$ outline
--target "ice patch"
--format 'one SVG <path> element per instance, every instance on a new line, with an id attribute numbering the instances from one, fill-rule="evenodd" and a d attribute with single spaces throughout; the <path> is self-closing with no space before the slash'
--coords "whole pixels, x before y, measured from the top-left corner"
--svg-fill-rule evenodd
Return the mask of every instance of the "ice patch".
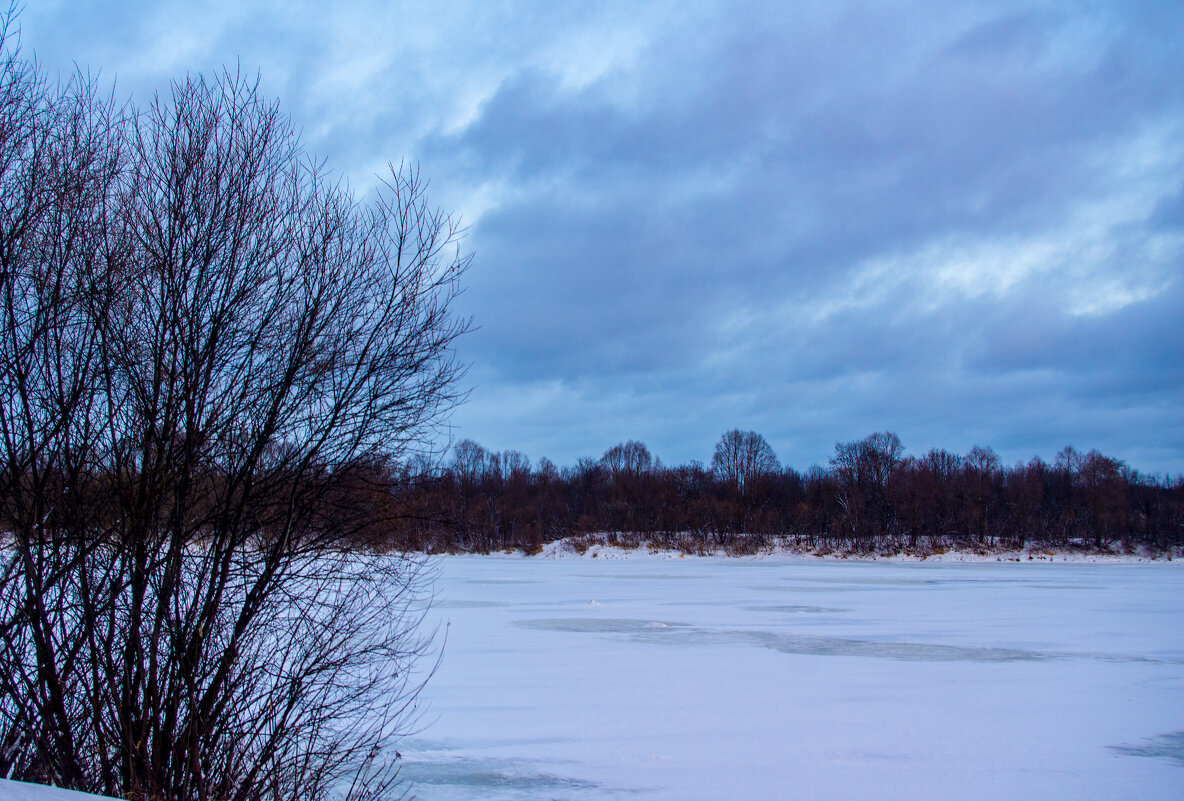
<path id="1" fill-rule="evenodd" d="M 1109 653 L 1040 651 L 1003 647 L 967 646 L 788 634 L 770 631 L 713 629 L 660 621 L 616 618 L 545 618 L 513 621 L 513 625 L 525 629 L 571 633 L 626 635 L 636 642 L 687 645 L 700 647 L 723 646 L 754 646 L 794 655 L 879 658 L 903 661 L 1000 663 L 1082 659 L 1110 662 L 1172 663 L 1176 661 Z"/>
<path id="2" fill-rule="evenodd" d="M 532 579 L 502 578 L 471 578 L 466 580 L 466 583 L 480 585 L 512 585 L 535 584 L 539 583 L 539 581 Z"/>
<path id="3" fill-rule="evenodd" d="M 1141 745 L 1127 745 L 1109 746 L 1110 750 L 1122 755 L 1161 758 L 1166 759 L 1184 768 L 1184 730 L 1157 735 L 1148 739 Z"/>
<path id="4" fill-rule="evenodd" d="M 767 606 L 745 606 L 740 608 L 745 611 L 796 614 L 815 614 L 842 613 L 852 611 L 849 609 L 824 607 L 805 605 L 769 605 Z"/>
<path id="5" fill-rule="evenodd" d="M 845 576 L 840 578 L 799 576 L 796 580 L 833 585 L 840 585 L 846 588 L 855 589 L 863 586 L 876 588 L 885 587 L 924 586 L 953 583 L 958 580 L 954 579 L 943 579 L 899 577 Z"/>
<path id="6" fill-rule="evenodd" d="M 526 629 L 561 632 L 627 634 L 658 631 L 672 631 L 684 626 L 684 624 L 647 620 L 608 618 L 547 618 L 514 621 L 514 625 Z"/>
<path id="7" fill-rule="evenodd" d="M 600 787 L 596 783 L 573 777 L 566 777 L 538 771 L 527 760 L 513 759 L 504 760 L 452 757 L 441 761 L 410 763 L 405 764 L 400 774 L 415 786 L 474 788 L 487 792 L 507 793 L 514 798 L 519 793 L 552 795 L 566 791 L 594 790 Z"/>
<path id="8" fill-rule="evenodd" d="M 763 632 L 736 632 L 738 640 L 783 653 L 801 655 L 868 657 L 908 661 L 943 662 L 1007 662 L 1038 661 L 1059 658 L 1053 654 L 1009 648 L 971 647 L 902 642 L 882 642 L 811 636 L 800 636 Z"/>
<path id="9" fill-rule="evenodd" d="M 748 589 L 761 592 L 770 591 L 776 592 L 813 593 L 835 593 L 846 592 L 853 588 L 836 586 L 810 586 L 790 585 L 761 585 L 750 587 Z"/>
<path id="10" fill-rule="evenodd" d="M 443 600 L 432 603 L 433 607 L 440 609 L 470 609 L 501 608 L 508 607 L 512 605 L 506 602 L 474 600 L 469 601 L 465 600 Z"/>
<path id="11" fill-rule="evenodd" d="M 696 576 L 683 573 L 636 573 L 620 575 L 615 575 L 608 577 L 615 581 L 642 581 L 649 582 L 657 580 L 663 581 L 696 580 Z M 604 580 L 606 577 L 600 574 L 579 574 L 577 577 L 598 580 Z"/>

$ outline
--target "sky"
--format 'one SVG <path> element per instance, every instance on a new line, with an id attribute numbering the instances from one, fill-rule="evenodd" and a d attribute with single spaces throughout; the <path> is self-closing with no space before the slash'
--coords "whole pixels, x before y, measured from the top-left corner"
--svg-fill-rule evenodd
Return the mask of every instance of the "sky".
<path id="1" fill-rule="evenodd" d="M 452 415 L 450 436 L 565 464 L 638 439 L 667 464 L 710 460 L 715 441 L 732 427 L 760 432 L 787 466 L 825 465 L 839 443 L 893 430 L 911 454 L 992 446 L 1007 464 L 1092 447 L 1147 473 L 1184 473 L 1184 35 L 1178 2 L 950 2 L 363 2 L 36 2 L 19 17 L 22 47 L 53 74 L 83 68 L 142 104 L 177 78 L 231 67 L 256 74 L 302 132 L 303 143 L 364 195 L 389 162 L 409 161 L 430 179 L 432 201 L 463 219 L 474 260 L 456 309 L 476 326 L 458 346 L 470 399 Z"/>

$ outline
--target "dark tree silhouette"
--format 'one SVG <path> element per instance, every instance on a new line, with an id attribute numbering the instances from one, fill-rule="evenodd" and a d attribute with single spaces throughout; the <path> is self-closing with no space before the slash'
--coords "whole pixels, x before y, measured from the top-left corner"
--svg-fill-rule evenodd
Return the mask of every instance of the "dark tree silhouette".
<path id="1" fill-rule="evenodd" d="M 883 432 L 870 435 L 856 442 L 837 443 L 831 462 L 839 487 L 838 500 L 852 536 L 863 537 L 885 532 L 891 523 L 891 507 L 888 503 L 889 483 L 893 473 L 901 462 L 904 450 L 899 438 L 892 432 Z"/>
<path id="2" fill-rule="evenodd" d="M 755 432 L 734 429 L 725 433 L 716 444 L 712 460 L 712 470 L 715 475 L 740 493 L 744 493 L 753 489 L 757 483 L 779 468 L 776 455 L 763 436 Z"/>
<path id="3" fill-rule="evenodd" d="M 364 206 L 303 153 L 287 119 L 239 75 L 185 80 L 140 113 L 98 101 L 93 85 L 79 81 L 54 90 L 10 47 L 0 70 L 0 402 L 0 530 L 6 531 L 0 563 L 0 775 L 134 799 L 377 798 L 393 788 L 398 766 L 392 743 L 406 725 L 418 687 L 410 667 L 427 645 L 415 634 L 426 577 L 422 560 L 350 550 L 387 502 L 373 487 L 390 484 L 388 465 L 417 447 L 457 397 L 451 345 L 467 326 L 448 311 L 467 258 L 457 249 L 457 224 L 427 204 L 424 181 L 410 168 L 393 169 L 374 202 Z"/>
<path id="4" fill-rule="evenodd" d="M 607 471 L 613 482 L 636 482 L 653 468 L 653 458 L 646 446 L 640 442 L 631 440 L 614 446 L 607 450 L 600 461 Z"/>

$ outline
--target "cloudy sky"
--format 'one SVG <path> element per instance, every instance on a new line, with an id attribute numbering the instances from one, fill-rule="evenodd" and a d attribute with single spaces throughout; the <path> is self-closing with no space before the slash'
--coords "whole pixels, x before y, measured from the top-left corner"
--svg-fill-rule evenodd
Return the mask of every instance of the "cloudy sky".
<path id="1" fill-rule="evenodd" d="M 568 464 L 627 439 L 640 439 L 668 463 L 709 459 L 720 433 L 735 427 L 760 431 L 787 465 L 825 464 L 836 442 L 894 430 L 911 453 L 992 445 L 1008 463 L 1038 455 L 1051 460 L 1061 447 L 1097 448 L 1144 471 L 1184 472 L 1184 25 L 1178 2 L 949 2 L 353 2 L 135 2 L 39 2 L 20 17 L 23 46 L 54 72 L 85 68 L 143 101 L 176 77 L 240 64 L 293 116 L 306 144 L 363 193 L 388 161 L 411 160 L 431 179 L 434 201 L 464 216 L 475 259 L 460 306 L 480 327 L 460 345 L 472 398 L 454 417 L 453 436 Z"/>

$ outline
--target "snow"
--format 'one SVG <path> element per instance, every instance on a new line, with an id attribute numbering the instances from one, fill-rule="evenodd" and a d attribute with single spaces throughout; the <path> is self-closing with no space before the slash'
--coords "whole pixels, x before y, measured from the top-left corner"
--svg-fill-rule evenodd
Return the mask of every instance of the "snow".
<path id="1" fill-rule="evenodd" d="M 1184 559 L 1176 562 L 1169 556 L 1144 552 L 1129 553 L 1040 549 L 1022 550 L 984 550 L 978 553 L 964 550 L 951 550 L 934 553 L 916 554 L 896 552 L 879 555 L 853 554 L 837 551 L 817 553 L 780 545 L 771 545 L 763 548 L 756 554 L 739 558 L 759 560 L 770 559 L 784 560 L 805 559 L 910 562 L 1019 562 L 1027 561 L 1109 564 L 1173 563 L 1184 565 Z M 648 546 L 629 548 L 594 542 L 582 552 L 575 550 L 570 539 L 561 539 L 545 544 L 536 558 L 552 559 L 556 558 L 653 559 L 687 558 L 700 556 L 723 557 L 729 555 L 722 549 L 715 549 L 703 554 Z M 520 550 L 502 555 L 524 557 Z"/>
<path id="2" fill-rule="evenodd" d="M 1010 799 L 1184 799 L 1184 573 L 1173 563 L 915 562 L 802 558 L 680 558 L 679 553 L 604 552 L 594 558 L 440 557 L 436 603 L 431 614 L 448 636 L 443 661 L 424 692 L 422 730 L 400 743 L 404 776 L 424 801 L 636 799 L 643 801 L 714 799 Z M 98 797 L 0 780 L 0 801 L 87 801 Z"/>
<path id="3" fill-rule="evenodd" d="M 424 730 L 401 744 L 405 775 L 428 801 L 468 799 L 891 799 L 1179 799 L 1184 795 L 1184 574 L 1175 563 L 1127 564 L 1008 562 L 951 563 L 790 559 L 663 558 L 643 552 L 627 559 L 442 556 L 435 617 L 448 628 L 444 661 L 425 691 Z"/>
<path id="4" fill-rule="evenodd" d="M 0 779 L 0 800 L 5 801 L 107 801 L 106 797 L 21 782 Z"/>

